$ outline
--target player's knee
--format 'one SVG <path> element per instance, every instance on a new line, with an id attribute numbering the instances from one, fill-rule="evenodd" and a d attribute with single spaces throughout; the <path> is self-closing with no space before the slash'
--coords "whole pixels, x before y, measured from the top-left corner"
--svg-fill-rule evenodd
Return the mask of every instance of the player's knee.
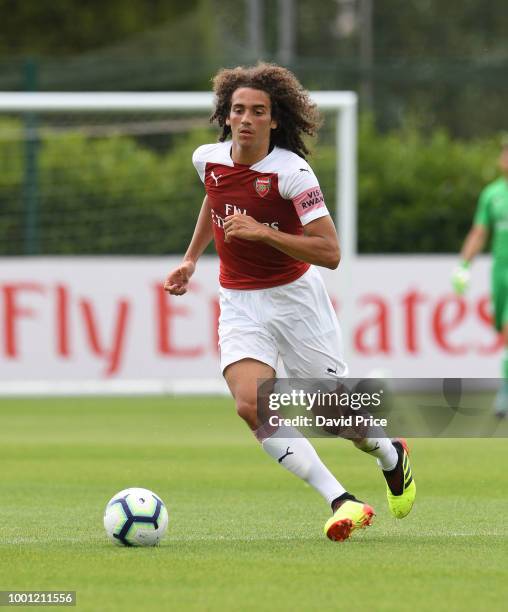
<path id="1" fill-rule="evenodd" d="M 354 445 L 357 449 L 362 450 L 367 446 L 368 440 L 365 438 L 357 438 L 355 439 L 350 439 L 350 440 Z"/>
<path id="2" fill-rule="evenodd" d="M 257 402 L 254 400 L 241 398 L 243 399 L 237 399 L 236 404 L 237 413 L 251 428 L 255 430 L 257 422 Z"/>

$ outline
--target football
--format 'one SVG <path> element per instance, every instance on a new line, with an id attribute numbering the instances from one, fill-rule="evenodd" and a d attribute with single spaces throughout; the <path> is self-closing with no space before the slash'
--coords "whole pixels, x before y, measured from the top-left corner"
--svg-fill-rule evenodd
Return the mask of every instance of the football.
<path id="1" fill-rule="evenodd" d="M 107 505 L 104 514 L 104 527 L 109 538 L 116 544 L 126 546 L 154 546 L 158 544 L 166 532 L 168 523 L 168 513 L 165 505 L 159 496 L 147 489 L 141 488 L 127 488 L 114 495 Z"/>

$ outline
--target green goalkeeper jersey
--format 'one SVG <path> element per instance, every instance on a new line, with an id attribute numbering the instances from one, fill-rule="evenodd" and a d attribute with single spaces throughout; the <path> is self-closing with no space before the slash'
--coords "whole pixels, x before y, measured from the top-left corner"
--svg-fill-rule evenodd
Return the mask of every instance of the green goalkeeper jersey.
<path id="1" fill-rule="evenodd" d="M 486 226 L 492 233 L 492 252 L 495 262 L 502 262 L 508 265 L 508 179 L 501 177 L 488 185 L 483 189 L 480 195 L 474 220 L 474 225 L 479 225 Z"/>

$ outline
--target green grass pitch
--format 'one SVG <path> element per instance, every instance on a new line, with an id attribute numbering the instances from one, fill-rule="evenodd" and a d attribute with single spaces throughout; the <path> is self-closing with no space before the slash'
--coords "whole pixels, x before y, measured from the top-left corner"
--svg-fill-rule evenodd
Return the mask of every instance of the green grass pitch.
<path id="1" fill-rule="evenodd" d="M 341 440 L 318 440 L 315 445 L 328 466 L 351 492 L 373 505 L 378 513 L 373 526 L 344 543 L 331 543 L 321 533 L 330 510 L 316 492 L 276 465 L 260 448 L 235 413 L 232 401 L 224 398 L 70 398 L 35 400 L 0 399 L 0 590 L 77 590 L 77 610 L 105 612 L 111 610 L 275 610 L 505 610 L 508 593 L 508 530 L 506 516 L 508 489 L 508 439 L 412 440 L 413 469 L 419 492 L 413 514 L 400 522 L 389 515 L 384 496 L 384 483 L 374 460 Z M 129 549 L 116 547 L 107 540 L 102 527 L 103 508 L 113 494 L 128 486 L 142 486 L 158 492 L 168 506 L 170 521 L 167 537 L 157 549 Z"/>

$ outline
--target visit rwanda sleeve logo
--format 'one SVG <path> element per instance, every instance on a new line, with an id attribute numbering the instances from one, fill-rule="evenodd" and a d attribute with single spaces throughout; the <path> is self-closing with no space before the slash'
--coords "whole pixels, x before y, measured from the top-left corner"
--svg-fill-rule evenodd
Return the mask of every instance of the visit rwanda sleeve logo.
<path id="1" fill-rule="evenodd" d="M 265 197 L 269 192 L 271 188 L 271 177 L 257 177 L 254 183 L 255 189 L 260 197 Z"/>

